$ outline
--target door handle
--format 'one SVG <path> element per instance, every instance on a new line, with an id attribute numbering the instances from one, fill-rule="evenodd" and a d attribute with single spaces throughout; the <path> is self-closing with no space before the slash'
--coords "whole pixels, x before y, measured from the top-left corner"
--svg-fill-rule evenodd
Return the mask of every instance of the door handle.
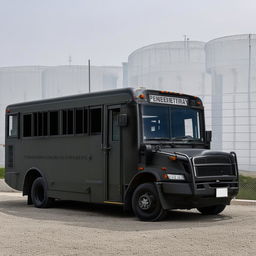
<path id="1" fill-rule="evenodd" d="M 112 149 L 112 147 L 104 147 L 102 148 L 104 151 L 108 151 Z"/>

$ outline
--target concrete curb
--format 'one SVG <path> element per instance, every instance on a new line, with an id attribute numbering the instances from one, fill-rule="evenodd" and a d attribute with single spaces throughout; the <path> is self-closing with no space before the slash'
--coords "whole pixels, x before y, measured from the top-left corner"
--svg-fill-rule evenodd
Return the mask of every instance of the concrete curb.
<path id="1" fill-rule="evenodd" d="M 13 189 L 6 184 L 4 180 L 5 179 L 0 179 L 0 192 L 18 192 L 18 191 Z"/>
<path id="2" fill-rule="evenodd" d="M 252 206 L 256 206 L 256 200 L 249 200 L 239 199 L 235 199 L 231 201 L 231 205 L 239 205 Z"/>

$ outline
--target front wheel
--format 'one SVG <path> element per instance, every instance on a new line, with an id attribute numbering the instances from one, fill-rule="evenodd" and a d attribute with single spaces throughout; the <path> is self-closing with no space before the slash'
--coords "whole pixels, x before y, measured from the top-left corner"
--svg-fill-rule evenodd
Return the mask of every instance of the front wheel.
<path id="1" fill-rule="evenodd" d="M 140 220 L 145 221 L 158 221 L 162 219 L 166 216 L 167 211 L 162 208 L 158 194 L 154 184 L 152 183 L 145 183 L 140 185 L 136 188 L 136 189 L 133 194 L 132 201 L 132 207 L 135 214 Z"/>
<path id="2" fill-rule="evenodd" d="M 217 205 L 208 207 L 197 208 L 198 211 L 204 215 L 216 215 L 220 213 L 225 209 L 226 205 Z"/>
<path id="3" fill-rule="evenodd" d="M 47 186 L 45 180 L 41 177 L 39 177 L 35 179 L 32 185 L 31 192 L 31 196 L 32 202 L 36 208 L 47 208 L 51 206 L 54 200 L 53 198 L 49 198 L 47 194 Z"/>

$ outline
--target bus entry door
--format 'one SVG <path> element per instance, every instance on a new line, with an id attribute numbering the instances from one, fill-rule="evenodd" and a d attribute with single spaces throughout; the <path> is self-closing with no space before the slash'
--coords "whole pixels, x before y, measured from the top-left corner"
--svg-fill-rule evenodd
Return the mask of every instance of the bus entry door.
<path id="1" fill-rule="evenodd" d="M 117 202 L 121 200 L 121 187 L 120 160 L 120 128 L 118 124 L 118 117 L 120 113 L 120 107 L 113 106 L 108 108 L 108 120 L 107 124 L 108 124 L 106 156 L 107 168 L 106 176 L 107 174 L 106 187 L 107 187 L 106 192 L 106 200 L 111 201 L 115 201 Z"/>

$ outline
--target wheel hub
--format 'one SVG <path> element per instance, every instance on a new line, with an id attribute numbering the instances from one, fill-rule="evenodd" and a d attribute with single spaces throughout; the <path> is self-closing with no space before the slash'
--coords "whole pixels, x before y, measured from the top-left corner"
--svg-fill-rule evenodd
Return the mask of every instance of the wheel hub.
<path id="1" fill-rule="evenodd" d="M 151 205 L 152 205 L 152 201 L 149 195 L 148 194 L 144 194 L 140 196 L 139 199 L 139 206 L 142 210 L 146 210 L 150 209 Z"/>

